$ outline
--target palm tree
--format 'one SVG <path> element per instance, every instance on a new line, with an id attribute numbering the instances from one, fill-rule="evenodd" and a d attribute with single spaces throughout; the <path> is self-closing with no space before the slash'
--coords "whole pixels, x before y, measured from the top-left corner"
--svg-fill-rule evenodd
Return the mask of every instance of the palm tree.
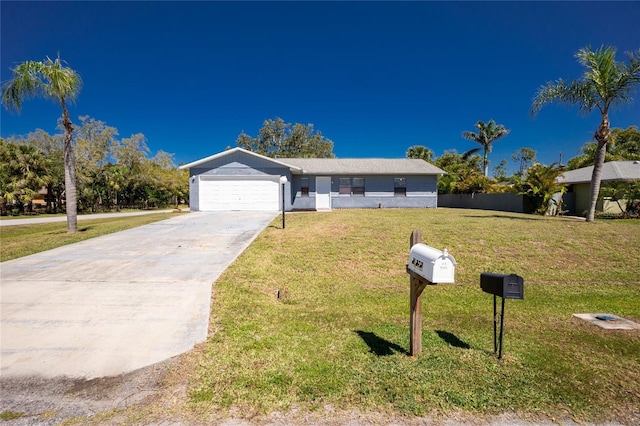
<path id="1" fill-rule="evenodd" d="M 409 148 L 406 153 L 407 158 L 417 159 L 421 159 L 428 162 L 432 162 L 434 153 L 431 149 L 421 145 L 414 145 Z"/>
<path id="2" fill-rule="evenodd" d="M 599 194 L 602 170 L 608 145 L 612 140 L 609 118 L 609 112 L 612 107 L 619 104 L 632 102 L 631 95 L 640 81 L 640 50 L 627 53 L 629 60 L 629 65 L 615 60 L 616 48 L 609 46 L 602 46 L 594 51 L 589 47 L 580 49 L 575 55 L 579 63 L 585 67 L 585 72 L 580 79 L 567 83 L 561 79 L 554 82 L 548 82 L 540 88 L 534 97 L 531 112 L 532 116 L 537 114 L 544 105 L 555 101 L 573 106 L 578 106 L 581 111 L 589 113 L 597 108 L 600 112 L 601 122 L 594 134 L 597 144 L 597 149 L 590 187 L 591 201 L 586 220 L 590 222 L 594 220 L 596 206 Z"/>
<path id="3" fill-rule="evenodd" d="M 487 124 L 481 121 L 476 122 L 477 133 L 466 131 L 462 133 L 462 137 L 475 142 L 482 146 L 465 152 L 462 157 L 467 158 L 483 149 L 483 164 L 484 176 L 488 176 L 488 153 L 491 152 L 492 144 L 503 137 L 509 134 L 510 130 L 506 129 L 503 125 L 497 125 L 494 120 L 490 120 Z"/>
<path id="4" fill-rule="evenodd" d="M 543 215 L 548 214 L 552 211 L 557 213 L 561 211 L 562 195 L 566 190 L 566 184 L 558 183 L 557 178 L 563 173 L 564 168 L 557 163 L 553 163 L 548 166 L 543 165 L 538 162 L 528 168 L 524 177 L 521 176 L 517 178 L 516 187 L 520 193 L 528 197 L 536 213 Z M 560 192 L 560 198 L 556 200 L 554 196 Z"/>
<path id="5" fill-rule="evenodd" d="M 47 57 L 45 61 L 26 61 L 13 69 L 13 78 L 2 85 L 2 104 L 9 110 L 20 112 L 23 100 L 38 96 L 59 102 L 62 108 L 62 124 L 65 130 L 64 142 L 65 194 L 67 218 L 67 233 L 77 233 L 77 211 L 75 165 L 73 145 L 73 128 L 67 108 L 67 102 L 74 102 L 81 89 L 82 81 L 77 72 L 70 68 L 63 65 L 63 61 L 59 57 L 53 61 Z"/>
<path id="6" fill-rule="evenodd" d="M 49 177 L 46 170 L 46 159 L 43 153 L 35 147 L 23 144 L 13 143 L 4 140 L 0 140 L 0 161 L 1 167 L 0 197 L 2 197 L 6 205 L 16 205 L 22 210 L 26 203 L 31 210 L 32 201 L 40 189 L 48 183 Z"/>

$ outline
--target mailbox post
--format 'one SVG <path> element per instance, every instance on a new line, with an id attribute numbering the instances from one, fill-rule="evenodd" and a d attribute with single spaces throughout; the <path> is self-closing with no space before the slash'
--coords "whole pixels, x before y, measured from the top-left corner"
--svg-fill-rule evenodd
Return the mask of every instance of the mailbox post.
<path id="1" fill-rule="evenodd" d="M 422 309 L 421 296 L 425 286 L 440 283 L 454 283 L 455 259 L 447 253 L 446 248 L 443 252 L 421 243 L 421 230 L 413 230 L 410 239 L 410 251 L 409 262 L 406 268 L 410 278 L 410 356 L 414 356 L 422 352 Z"/>
<path id="2" fill-rule="evenodd" d="M 421 336 L 422 332 L 422 310 L 421 295 L 428 282 L 421 280 L 419 276 L 407 268 L 410 275 L 410 356 L 414 356 L 422 352 Z M 421 230 L 414 230 L 411 235 L 410 240 L 410 249 L 416 244 L 421 243 Z"/>
<path id="3" fill-rule="evenodd" d="M 285 229 L 285 186 L 288 181 L 287 177 L 283 175 L 283 176 L 280 177 L 280 181 L 282 188 L 282 229 Z"/>

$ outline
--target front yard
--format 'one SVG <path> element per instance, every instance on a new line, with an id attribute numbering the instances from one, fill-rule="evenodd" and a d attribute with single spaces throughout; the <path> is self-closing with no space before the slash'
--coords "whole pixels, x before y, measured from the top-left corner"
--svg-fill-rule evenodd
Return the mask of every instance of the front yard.
<path id="1" fill-rule="evenodd" d="M 285 231 L 278 217 L 214 285 L 210 339 L 183 359 L 172 380 L 187 385 L 186 399 L 173 400 L 171 411 L 186 419 L 198 420 L 234 417 L 264 419 L 274 412 L 321 419 L 355 411 L 378 419 L 494 415 L 510 413 L 525 419 L 573 419 L 577 421 L 617 421 L 633 425 L 640 422 L 640 331 L 606 331 L 572 317 L 573 313 L 611 313 L 640 323 L 640 221 L 599 221 L 591 224 L 578 220 L 470 210 L 402 210 L 380 209 L 288 214 Z M 409 237 L 413 229 L 421 229 L 424 243 L 448 251 L 457 259 L 456 284 L 428 286 L 423 293 L 423 354 L 409 358 L 409 279 L 405 271 L 409 250 Z M 493 356 L 492 296 L 480 291 L 479 278 L 482 271 L 520 274 L 525 280 L 525 300 L 506 300 L 503 360 Z M 166 416 L 166 401 L 146 413 L 153 418 L 161 406 Z"/>
<path id="2" fill-rule="evenodd" d="M 160 393 L 141 405 L 79 421 L 83 423 L 147 424 L 151 423 L 212 424 L 233 419 L 230 424 L 390 424 L 413 424 L 454 419 L 465 423 L 480 418 L 556 422 L 565 421 L 640 424 L 640 330 L 607 331 L 571 316 L 575 313 L 609 313 L 640 323 L 640 220 L 585 222 L 580 220 L 472 210 L 440 209 L 378 209 L 288 214 L 284 231 L 279 216 L 214 284 L 209 339 L 173 363 Z M 448 251 L 457 259 L 456 284 L 428 286 L 423 293 L 423 354 L 409 358 L 409 278 L 405 270 L 409 252 L 409 236 L 414 229 L 421 229 L 424 243 Z M 524 277 L 524 300 L 506 300 L 503 358 L 498 361 L 493 353 L 493 297 L 479 290 L 481 272 L 515 273 Z M 2 229 L 2 259 L 25 255 L 19 244 L 40 246 L 43 241 L 56 245 L 68 243 L 63 224 Z M 82 225 L 82 238 L 119 229 L 120 221 Z"/>

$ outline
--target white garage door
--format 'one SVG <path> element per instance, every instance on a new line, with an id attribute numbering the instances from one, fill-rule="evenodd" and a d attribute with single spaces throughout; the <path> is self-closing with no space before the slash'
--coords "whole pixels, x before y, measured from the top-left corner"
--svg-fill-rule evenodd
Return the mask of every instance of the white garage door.
<path id="1" fill-rule="evenodd" d="M 278 211 L 280 204 L 279 176 L 255 177 L 234 177 L 200 176 L 199 191 L 199 210 L 204 211 L 237 210 L 272 211 Z"/>

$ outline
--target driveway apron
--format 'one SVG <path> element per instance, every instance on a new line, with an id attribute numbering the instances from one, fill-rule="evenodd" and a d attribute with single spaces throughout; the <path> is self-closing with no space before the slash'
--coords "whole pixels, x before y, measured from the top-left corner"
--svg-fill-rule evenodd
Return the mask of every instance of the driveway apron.
<path id="1" fill-rule="evenodd" d="M 207 337 L 212 284 L 235 259 L 276 216 L 276 212 L 194 212 L 166 220 L 9 261 L 0 264 L 0 332 L 0 372 L 3 377 L 29 376 L 34 375 L 50 378 L 61 376 L 89 379 L 126 373 L 159 362 L 187 351 Z"/>

